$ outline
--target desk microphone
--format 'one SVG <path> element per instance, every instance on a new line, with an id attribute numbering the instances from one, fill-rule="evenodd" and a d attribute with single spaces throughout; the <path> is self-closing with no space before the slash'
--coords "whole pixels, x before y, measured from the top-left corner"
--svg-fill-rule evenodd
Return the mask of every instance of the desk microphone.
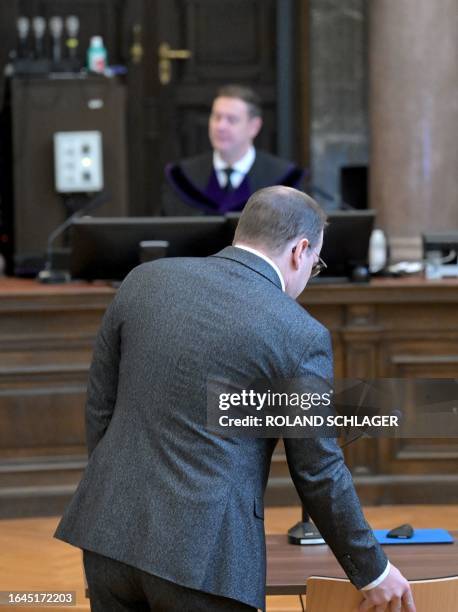
<path id="1" fill-rule="evenodd" d="M 301 545 L 324 544 L 325 542 L 316 526 L 312 523 L 303 503 L 302 506 L 302 520 L 297 523 L 291 528 L 288 531 L 288 541 L 290 544 Z M 369 426 L 366 426 L 357 434 L 344 442 L 340 447 L 342 449 L 346 448 L 354 442 L 366 435 L 367 430 Z M 389 414 L 390 418 L 392 416 L 402 419 L 403 414 L 400 410 L 394 409 Z M 365 388 L 359 402 L 358 411 L 361 406 L 363 400 L 367 392 L 367 388 Z"/>
<path id="2" fill-rule="evenodd" d="M 52 39 L 52 59 L 54 64 L 58 64 L 62 58 L 62 50 L 61 43 L 63 28 L 63 22 L 62 18 L 58 16 L 50 17 L 49 24 L 49 31 L 51 35 Z"/>
<path id="3" fill-rule="evenodd" d="M 35 16 L 32 21 L 32 25 L 34 33 L 35 43 L 35 59 L 43 59 L 45 55 L 44 43 L 45 37 L 46 27 L 46 23 L 45 19 L 41 16 Z"/>
<path id="4" fill-rule="evenodd" d="M 47 243 L 47 251 L 45 267 L 39 273 L 37 277 L 40 283 L 53 284 L 69 282 L 70 278 L 68 271 L 64 270 L 57 270 L 53 268 L 53 242 L 72 224 L 74 220 L 89 213 L 99 207 L 110 199 L 111 195 L 107 192 L 103 191 L 93 198 L 84 206 L 73 213 L 49 235 Z"/>
<path id="5" fill-rule="evenodd" d="M 18 42 L 18 58 L 25 59 L 28 55 L 28 39 L 30 28 L 30 20 L 26 17 L 22 16 L 17 19 L 16 26 L 17 24 Z"/>
<path id="6" fill-rule="evenodd" d="M 73 15 L 66 16 L 65 24 L 67 35 L 68 37 L 66 41 L 67 50 L 69 58 L 73 60 L 77 60 L 77 53 L 79 41 L 78 42 L 78 37 L 80 26 L 80 22 L 78 17 Z"/>

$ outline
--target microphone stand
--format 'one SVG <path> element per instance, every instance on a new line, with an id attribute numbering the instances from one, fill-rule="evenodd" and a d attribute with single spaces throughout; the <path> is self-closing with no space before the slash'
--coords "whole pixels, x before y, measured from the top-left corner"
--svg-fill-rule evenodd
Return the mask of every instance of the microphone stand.
<path id="1" fill-rule="evenodd" d="M 61 44 L 63 28 L 63 21 L 61 17 L 52 17 L 49 21 L 49 31 L 51 35 L 52 41 L 52 61 L 54 67 L 58 67 L 62 59 L 62 48 Z"/>
<path id="2" fill-rule="evenodd" d="M 28 51 L 28 39 L 30 28 L 30 20 L 26 17 L 19 17 L 16 24 L 18 37 L 17 52 L 17 59 L 27 59 L 29 54 Z"/>
<path id="3" fill-rule="evenodd" d="M 291 544 L 301 545 L 324 544 L 325 542 L 318 529 L 312 522 L 303 504 L 302 505 L 302 520 L 298 522 L 288 530 L 288 542 Z"/>
<path id="4" fill-rule="evenodd" d="M 39 282 L 47 284 L 56 284 L 69 282 L 71 280 L 70 273 L 66 270 L 62 270 L 54 269 L 53 264 L 53 244 L 56 239 L 71 226 L 74 220 L 99 207 L 109 199 L 110 195 L 106 192 L 102 192 L 91 200 L 84 206 L 72 214 L 49 235 L 47 243 L 47 251 L 45 267 L 39 273 L 37 278 Z"/>

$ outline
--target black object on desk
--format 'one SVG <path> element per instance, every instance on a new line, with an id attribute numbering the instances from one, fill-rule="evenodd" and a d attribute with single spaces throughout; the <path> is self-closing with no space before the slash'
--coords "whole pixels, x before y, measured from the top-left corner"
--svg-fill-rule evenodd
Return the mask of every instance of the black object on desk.
<path id="1" fill-rule="evenodd" d="M 409 524 L 404 524 L 391 530 L 386 534 L 386 537 L 396 539 L 409 539 L 413 537 L 414 532 L 413 527 Z"/>

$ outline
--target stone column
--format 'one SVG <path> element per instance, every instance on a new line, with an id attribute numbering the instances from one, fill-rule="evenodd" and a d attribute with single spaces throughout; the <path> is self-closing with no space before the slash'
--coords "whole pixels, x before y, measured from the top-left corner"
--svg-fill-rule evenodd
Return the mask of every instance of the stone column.
<path id="1" fill-rule="evenodd" d="M 312 184 L 327 193 L 331 200 L 321 197 L 319 193 L 311 193 L 327 208 L 337 207 L 341 199 L 339 175 L 340 167 L 348 165 L 366 165 L 368 160 L 367 73 L 367 24 L 368 0 L 308 0 L 301 4 L 308 5 L 310 30 L 309 40 L 310 70 L 308 81 L 310 93 L 310 149 Z"/>
<path id="2" fill-rule="evenodd" d="M 386 230 L 399 257 L 419 255 L 419 237 L 423 231 L 458 230 L 458 0 L 370 0 L 369 61 L 370 87 L 370 137 L 371 141 L 370 164 L 370 205 L 378 211 L 378 224 Z"/>

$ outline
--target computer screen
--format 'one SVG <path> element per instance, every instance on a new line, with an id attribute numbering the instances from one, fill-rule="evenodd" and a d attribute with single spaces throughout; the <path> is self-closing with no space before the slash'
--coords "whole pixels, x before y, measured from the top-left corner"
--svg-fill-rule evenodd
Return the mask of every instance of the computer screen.
<path id="1" fill-rule="evenodd" d="M 167 257 L 182 256 L 208 256 L 231 244 L 240 213 L 220 217 L 120 217 L 106 218 L 84 217 L 73 222 L 70 231 L 71 257 L 71 274 L 73 278 L 92 280 L 122 280 L 130 270 L 141 262 L 141 243 L 145 241 L 161 241 L 169 243 L 162 253 Z M 321 255 L 328 268 L 320 274 L 321 278 L 350 278 L 355 267 L 368 265 L 368 249 L 375 218 L 375 210 L 360 211 L 335 211 L 329 214 Z"/>
<path id="2" fill-rule="evenodd" d="M 341 198 L 342 202 L 356 209 L 364 210 L 368 208 L 368 166 L 361 165 L 359 166 L 343 166 L 340 170 L 340 180 Z"/>
<path id="3" fill-rule="evenodd" d="M 320 255 L 327 265 L 327 269 L 319 275 L 324 278 L 329 277 L 336 277 L 351 278 L 354 269 L 359 266 L 368 266 L 369 239 L 374 226 L 375 210 L 355 211 L 346 211 L 335 211 L 328 214 L 328 224 L 325 229 L 323 247 Z"/>
<path id="4" fill-rule="evenodd" d="M 231 238 L 225 217 L 120 217 L 106 218 L 85 217 L 75 220 L 70 229 L 71 259 L 70 265 L 72 278 L 91 280 L 122 280 L 141 260 L 141 250 L 140 243 L 144 241 L 163 241 L 167 243 L 166 257 L 183 256 L 194 256 L 199 257 L 211 255 L 230 244 Z"/>

